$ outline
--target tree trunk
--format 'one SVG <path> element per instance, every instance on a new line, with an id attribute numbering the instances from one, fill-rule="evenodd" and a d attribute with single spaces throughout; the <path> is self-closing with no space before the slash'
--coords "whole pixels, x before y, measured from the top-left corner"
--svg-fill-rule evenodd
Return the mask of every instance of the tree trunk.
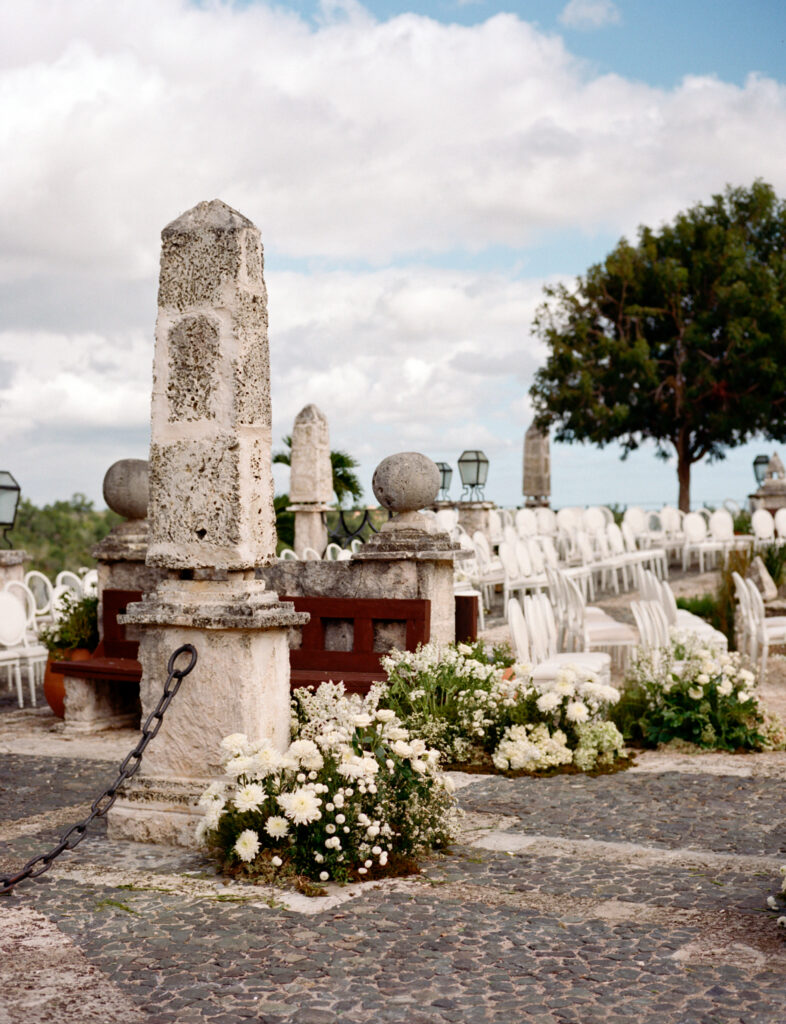
<path id="1" fill-rule="evenodd" d="M 678 481 L 679 487 L 678 506 L 681 511 L 686 513 L 690 511 L 690 487 L 691 467 L 692 463 L 690 457 L 681 445 L 677 445 L 678 465 Z"/>

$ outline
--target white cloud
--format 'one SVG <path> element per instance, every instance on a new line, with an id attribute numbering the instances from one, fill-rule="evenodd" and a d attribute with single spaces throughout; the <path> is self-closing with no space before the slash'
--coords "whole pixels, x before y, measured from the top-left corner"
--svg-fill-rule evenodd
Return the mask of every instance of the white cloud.
<path id="1" fill-rule="evenodd" d="M 620 12 L 612 0 L 570 0 L 559 15 L 559 21 L 571 28 L 586 29 L 598 28 L 608 24 L 615 24 L 620 22 Z"/>
<path id="2" fill-rule="evenodd" d="M 410 13 L 379 23 L 354 3 L 313 26 L 276 6 L 193 5 L 183 0 L 139 0 L 133 5 L 92 0 L 31 0 L 25 5 L 3 5 L 0 15 L 0 155 L 2 159 L 0 275 L 9 277 L 67 267 L 101 275 L 146 276 L 155 272 L 160 227 L 199 200 L 219 196 L 254 219 L 275 251 L 297 257 L 363 260 L 382 265 L 396 256 L 494 246 L 526 247 L 553 229 L 629 231 L 646 218 L 664 218 L 731 182 L 746 184 L 758 175 L 786 188 L 786 89 L 772 81 L 752 77 L 742 88 L 706 78 L 687 81 L 669 92 L 611 75 L 593 79 L 556 36 L 545 35 L 510 13 L 473 26 L 445 25 Z"/>

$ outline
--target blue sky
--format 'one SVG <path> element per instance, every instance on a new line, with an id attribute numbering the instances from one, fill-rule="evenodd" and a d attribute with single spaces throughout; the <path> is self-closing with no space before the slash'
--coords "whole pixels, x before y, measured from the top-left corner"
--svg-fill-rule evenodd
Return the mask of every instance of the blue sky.
<path id="1" fill-rule="evenodd" d="M 786 6 L 769 0 L 743 2 L 596 0 L 503 4 L 438 0 L 417 4 L 324 0 L 283 4 L 121 0 L 34 0 L 0 9 L 0 202 L 6 214 L 0 227 L 0 429 L 6 439 L 3 462 L 36 502 L 83 491 L 99 502 L 103 471 L 117 458 L 146 456 L 160 228 L 200 200 L 219 197 L 249 216 L 262 230 L 269 293 L 274 439 L 288 432 L 299 408 L 315 401 L 328 415 L 333 443 L 358 456 L 369 497 L 373 466 L 392 451 L 416 449 L 454 464 L 462 448 L 484 448 L 492 460 L 487 495 L 505 505 L 520 500 L 522 438 L 532 416 L 526 392 L 544 355 L 529 328 L 545 282 L 573 279 L 642 223 L 659 224 L 730 183 L 747 185 L 760 176 L 786 194 Z M 552 457 L 554 503 L 632 502 L 652 505 L 676 499 L 675 469 L 643 449 L 621 465 L 615 449 L 557 446 Z M 759 440 L 694 473 L 693 502 L 743 498 L 752 485 L 751 458 L 775 446 Z"/>

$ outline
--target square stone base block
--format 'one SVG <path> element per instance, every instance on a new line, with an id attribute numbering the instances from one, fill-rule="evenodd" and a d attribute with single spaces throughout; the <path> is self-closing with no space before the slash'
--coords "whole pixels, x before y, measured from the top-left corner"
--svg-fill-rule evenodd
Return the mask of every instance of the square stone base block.
<path id="1" fill-rule="evenodd" d="M 127 840 L 184 847 L 193 849 L 197 847 L 196 830 L 205 812 L 196 805 L 200 796 L 209 783 L 209 778 L 199 782 L 194 780 L 162 779 L 140 777 L 128 782 L 107 817 L 109 838 L 115 840 Z"/>

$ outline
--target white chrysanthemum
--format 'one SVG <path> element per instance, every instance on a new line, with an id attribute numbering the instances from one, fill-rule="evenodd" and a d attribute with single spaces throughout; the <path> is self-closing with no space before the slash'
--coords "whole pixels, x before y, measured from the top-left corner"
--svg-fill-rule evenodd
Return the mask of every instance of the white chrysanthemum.
<path id="1" fill-rule="evenodd" d="M 237 810 L 242 812 L 249 811 L 256 811 L 265 800 L 266 795 L 262 787 L 256 783 L 252 783 L 238 789 L 234 797 L 234 803 Z"/>
<path id="2" fill-rule="evenodd" d="M 218 780 L 209 785 L 199 798 L 198 805 L 204 807 L 210 807 L 215 803 L 219 803 L 223 805 L 226 787 L 223 781 Z"/>
<path id="3" fill-rule="evenodd" d="M 283 760 L 282 755 L 267 741 L 258 745 L 250 759 L 253 765 L 253 771 L 261 777 L 265 777 L 276 772 L 283 766 L 282 762 Z"/>
<path id="4" fill-rule="evenodd" d="M 225 766 L 225 770 L 228 775 L 237 778 L 243 775 L 251 775 L 255 774 L 257 770 L 256 763 L 256 757 L 245 755 L 238 755 L 230 759 Z"/>
<path id="5" fill-rule="evenodd" d="M 207 809 L 203 819 L 207 830 L 213 830 L 217 828 L 223 812 L 223 804 L 215 801 Z"/>
<path id="6" fill-rule="evenodd" d="M 579 723 L 587 721 L 589 717 L 589 712 L 586 704 L 581 701 L 572 701 L 568 703 L 566 710 L 566 716 L 569 721 Z"/>
<path id="7" fill-rule="evenodd" d="M 561 698 L 556 694 L 552 690 L 541 695 L 536 702 L 539 710 L 545 714 L 554 710 L 561 704 Z"/>
<path id="8" fill-rule="evenodd" d="M 373 722 L 372 716 L 366 713 L 360 713 L 352 716 L 352 724 L 357 727 L 362 728 L 368 727 Z"/>
<path id="9" fill-rule="evenodd" d="M 289 823 L 285 817 L 275 815 L 269 816 L 264 827 L 266 831 L 271 838 L 277 839 L 285 837 L 289 831 Z"/>
<path id="10" fill-rule="evenodd" d="M 694 700 L 700 700 L 703 696 L 703 688 L 700 686 L 693 686 L 688 689 L 688 695 Z"/>
<path id="11" fill-rule="evenodd" d="M 324 760 L 317 745 L 313 741 L 306 739 L 297 740 L 291 744 L 287 752 L 288 755 L 297 761 L 300 765 L 309 770 L 317 770 L 323 767 Z"/>
<path id="12" fill-rule="evenodd" d="M 220 747 L 234 756 L 248 753 L 248 739 L 245 733 L 234 733 L 222 739 L 220 743 Z"/>
<path id="13" fill-rule="evenodd" d="M 378 709 L 375 716 L 380 722 L 387 723 L 391 722 L 396 716 L 395 712 L 390 709 Z"/>
<path id="14" fill-rule="evenodd" d="M 253 861 L 259 852 L 260 848 L 259 840 L 256 832 L 250 829 L 246 829 L 239 835 L 233 848 L 235 853 L 245 862 L 249 862 Z"/>
<path id="15" fill-rule="evenodd" d="M 308 824 L 320 818 L 321 814 L 320 807 L 321 801 L 311 789 L 300 787 L 292 792 L 279 795 L 277 801 L 284 811 L 287 817 L 297 824 Z"/>

